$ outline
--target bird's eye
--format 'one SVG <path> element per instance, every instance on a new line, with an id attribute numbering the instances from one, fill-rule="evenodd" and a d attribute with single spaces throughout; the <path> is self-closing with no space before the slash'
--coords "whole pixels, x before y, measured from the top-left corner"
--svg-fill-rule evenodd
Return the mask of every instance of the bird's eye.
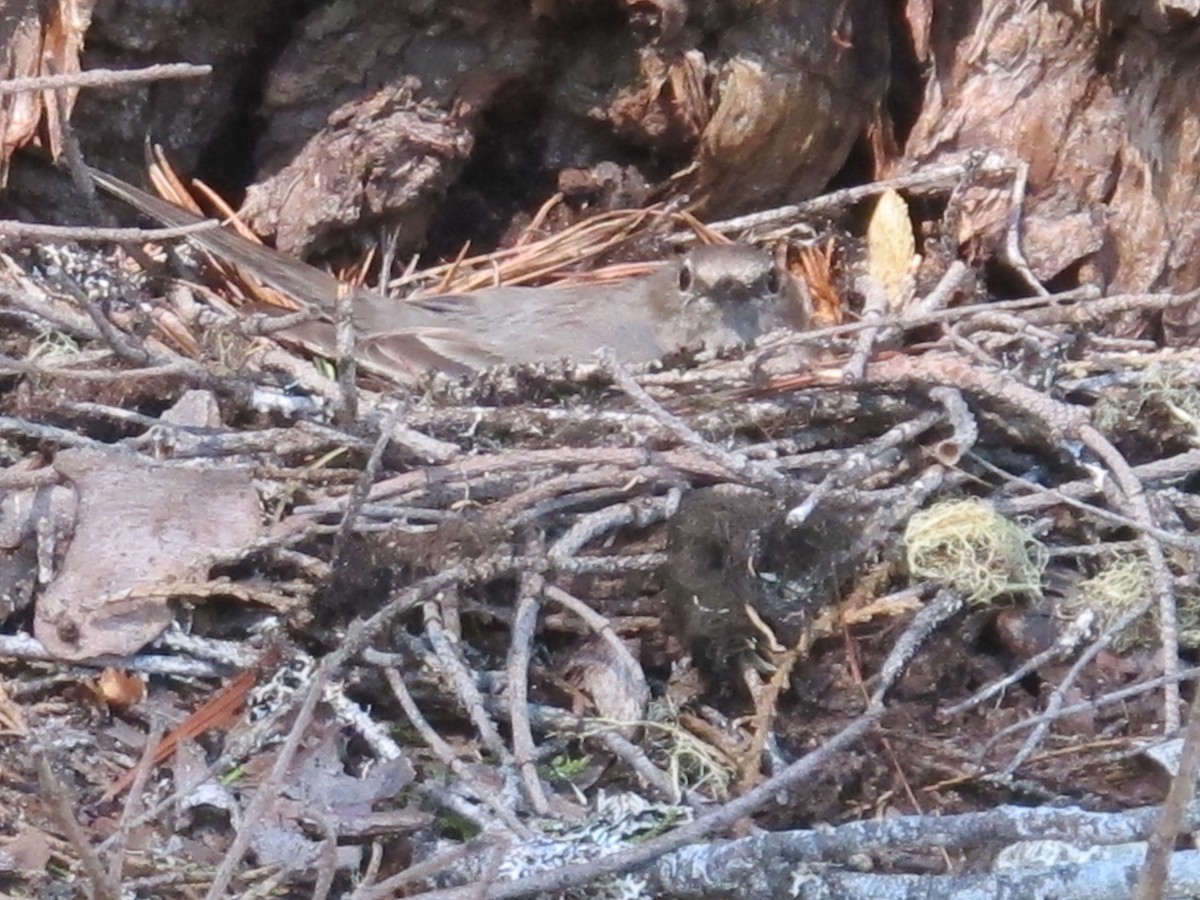
<path id="1" fill-rule="evenodd" d="M 686 261 L 680 265 L 678 276 L 678 284 L 681 291 L 686 292 L 690 290 L 693 284 L 693 274 L 690 266 Z"/>
<path id="2" fill-rule="evenodd" d="M 765 286 L 767 291 L 772 294 L 778 294 L 782 286 L 780 273 L 777 269 L 772 268 L 765 277 Z"/>

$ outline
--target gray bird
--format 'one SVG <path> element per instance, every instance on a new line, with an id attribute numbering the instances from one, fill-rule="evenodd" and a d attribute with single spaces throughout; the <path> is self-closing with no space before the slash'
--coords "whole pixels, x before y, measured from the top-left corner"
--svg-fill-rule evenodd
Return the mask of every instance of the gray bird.
<path id="1" fill-rule="evenodd" d="M 606 346 L 624 363 L 644 363 L 681 349 L 723 349 L 749 343 L 776 327 L 805 328 L 810 306 L 805 289 L 765 252 L 748 246 L 701 246 L 650 274 L 613 285 L 502 287 L 462 294 L 396 299 L 363 289 L 351 289 L 352 319 L 357 332 L 356 358 L 373 369 L 404 383 L 430 371 L 464 375 L 495 365 L 581 359 Z M 334 355 L 336 345 L 331 321 L 341 283 L 331 275 L 225 229 L 214 229 L 189 236 L 197 244 L 296 300 L 322 318 L 280 333 L 326 355 Z M 92 169 L 92 176 L 101 188 L 165 225 L 178 226 L 204 221 L 191 212 L 161 200 L 117 178 Z"/>

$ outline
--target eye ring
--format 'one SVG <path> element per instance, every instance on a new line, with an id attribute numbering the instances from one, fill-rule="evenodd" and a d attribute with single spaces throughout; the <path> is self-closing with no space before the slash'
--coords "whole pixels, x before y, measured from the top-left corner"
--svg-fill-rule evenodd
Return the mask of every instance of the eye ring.
<path id="1" fill-rule="evenodd" d="M 772 268 L 766 275 L 764 281 L 766 289 L 770 294 L 778 294 L 782 288 L 782 282 L 780 273 L 777 268 Z"/>
<path id="2" fill-rule="evenodd" d="M 681 292 L 686 292 L 690 291 L 693 285 L 694 279 L 690 264 L 686 261 L 680 264 L 678 275 L 678 286 Z"/>

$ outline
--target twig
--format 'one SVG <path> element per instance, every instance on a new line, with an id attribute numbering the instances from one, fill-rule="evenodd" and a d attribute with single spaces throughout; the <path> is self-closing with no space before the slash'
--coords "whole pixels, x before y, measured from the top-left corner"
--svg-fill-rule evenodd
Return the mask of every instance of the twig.
<path id="1" fill-rule="evenodd" d="M 1005 255 L 1008 261 L 1032 290 L 1039 296 L 1048 296 L 1049 292 L 1034 275 L 1025 258 L 1020 245 L 1020 232 L 1021 218 L 1024 208 L 1025 195 L 1028 176 L 1028 163 L 1020 159 L 1015 165 L 1012 184 L 1012 197 L 1006 220 Z"/>
<path id="2" fill-rule="evenodd" d="M 606 369 L 612 376 L 616 385 L 646 412 L 671 431 L 687 446 L 726 469 L 731 474 L 746 479 L 749 483 L 765 486 L 781 486 L 787 479 L 773 467 L 763 463 L 753 462 L 738 453 L 728 451 L 707 440 L 680 419 L 670 413 L 654 400 L 634 379 L 626 367 L 620 364 L 610 351 L 605 350 L 600 354 Z"/>
<path id="3" fill-rule="evenodd" d="M 1089 424 L 1080 429 L 1080 438 L 1106 465 L 1124 496 L 1132 516 L 1143 528 L 1142 545 L 1150 570 L 1153 587 L 1153 595 L 1158 604 L 1161 654 L 1164 675 L 1173 676 L 1178 670 L 1178 631 L 1174 590 L 1161 545 L 1147 530 L 1156 526 L 1142 485 L 1123 456 L 1102 433 Z M 1164 686 L 1164 729 L 1172 733 L 1180 727 L 1180 698 L 1177 681 L 1167 681 Z"/>
<path id="4" fill-rule="evenodd" d="M 493 884 L 486 893 L 487 900 L 501 900 L 545 892 L 555 892 L 590 883 L 601 877 L 638 868 L 667 853 L 725 829 L 773 800 L 780 793 L 793 789 L 830 763 L 835 755 L 860 740 L 873 726 L 882 710 L 876 709 L 864 713 L 816 749 L 790 765 L 777 775 L 716 811 L 639 845 L 589 863 L 572 865 L 507 882 Z M 474 896 L 473 886 L 411 895 L 412 900 L 468 900 Z"/>
<path id="5" fill-rule="evenodd" d="M 963 164 L 956 163 L 922 167 L 910 174 L 832 192 L 802 203 L 712 223 L 707 227 L 719 233 L 730 234 L 779 223 L 790 222 L 809 216 L 840 210 L 890 190 L 916 192 L 953 184 L 961 180 L 968 167 Z M 1013 172 L 1013 163 L 990 154 L 977 167 L 979 174 L 995 174 L 1008 175 Z"/>
<path id="6" fill-rule="evenodd" d="M 0 80 L 0 95 L 63 88 L 108 87 L 162 80 L 206 77 L 212 73 L 212 66 L 183 63 L 173 63 L 121 70 L 100 68 L 72 74 L 16 78 Z"/>
<path id="7" fill-rule="evenodd" d="M 1189 712 L 1188 721 L 1177 769 L 1172 778 L 1167 797 L 1162 805 L 1160 816 L 1150 837 L 1144 865 L 1139 874 L 1134 896 L 1139 900 L 1157 900 L 1167 895 L 1165 889 L 1172 857 L 1188 807 L 1195 795 L 1197 775 L 1200 771 L 1200 702 L 1193 698 Z"/>
<path id="8" fill-rule="evenodd" d="M 111 858 L 109 874 L 110 882 L 115 885 L 121 885 L 126 845 L 130 832 L 133 812 L 137 804 L 143 800 L 146 783 L 154 768 L 156 755 L 167 725 L 161 716 L 153 715 L 152 725 L 136 767 L 131 785 L 123 806 L 117 830 L 112 837 L 108 852 Z"/>
<path id="9" fill-rule="evenodd" d="M 528 715 L 528 689 L 529 667 L 540 605 L 539 598 L 544 588 L 544 581 L 540 575 L 530 574 L 521 578 L 519 596 L 513 618 L 506 669 L 508 677 L 508 713 L 512 735 L 514 763 L 521 775 L 527 797 L 537 816 L 546 816 L 550 809 L 536 766 L 536 750 Z"/>
<path id="10" fill-rule="evenodd" d="M 394 402 L 387 408 L 380 410 L 382 416 L 379 426 L 377 438 L 362 473 L 345 505 L 345 509 L 331 553 L 330 566 L 335 567 L 341 559 L 350 536 L 352 525 L 369 495 L 371 489 L 377 478 L 382 465 L 383 455 L 391 438 L 392 432 L 400 414 L 401 407 L 398 402 Z"/>
<path id="11" fill-rule="evenodd" d="M 1093 699 L 1048 711 L 1033 717 L 1029 717 L 1004 727 L 991 737 L 988 746 L 993 746 L 1009 735 L 1021 730 L 1081 713 L 1090 712 L 1158 689 L 1168 680 L 1164 675 L 1109 692 Z M 1193 667 L 1177 672 L 1174 681 L 1186 681 L 1200 679 L 1200 667 Z M 945 714 L 949 714 L 954 710 L 948 709 Z"/>
<path id="12" fill-rule="evenodd" d="M 221 227 L 218 222 L 207 220 L 183 226 L 147 228 L 114 228 L 71 226 L 57 226 L 27 223 L 11 220 L 0 220 L 0 237 L 31 239 L 48 242 L 59 241 L 118 243 L 142 243 L 186 238 Z"/>
<path id="13" fill-rule="evenodd" d="M 405 715 L 427 745 L 435 754 L 456 776 L 460 785 L 477 800 L 490 808 L 509 830 L 522 837 L 528 837 L 532 834 L 511 811 L 499 801 L 493 790 L 478 784 L 470 769 L 461 762 L 453 748 L 432 728 L 425 716 L 421 713 L 397 668 L 388 664 L 382 671 Z M 494 823 L 486 820 L 480 822 L 476 820 L 482 831 L 491 828 Z M 368 650 L 363 653 L 368 662 L 373 661 Z"/>
<path id="14" fill-rule="evenodd" d="M 1001 772 L 1002 777 L 1010 777 L 1021 766 L 1041 743 L 1051 726 L 1060 717 L 1068 687 L 1073 684 L 1080 674 L 1112 641 L 1118 634 L 1146 613 L 1155 604 L 1152 596 L 1128 611 L 1113 623 L 1080 654 L 1047 700 L 1045 710 L 1026 741 Z M 1163 683 L 1164 689 L 1168 683 L 1165 679 Z"/>
<path id="15" fill-rule="evenodd" d="M 337 423 L 344 424 L 355 421 L 358 417 L 357 362 L 355 351 L 356 347 L 356 332 L 353 319 L 353 299 L 349 287 L 343 283 L 339 283 L 335 302 L 334 323 L 336 336 L 337 366 L 337 379 L 341 394 L 341 402 L 337 410 Z"/>
<path id="16" fill-rule="evenodd" d="M 454 690 L 484 745 L 500 763 L 507 766 L 513 763 L 512 756 L 497 727 L 488 714 L 485 702 L 477 685 L 478 680 L 463 654 L 459 645 L 447 637 L 439 620 L 437 604 L 431 599 L 423 604 L 425 633 L 436 659 L 449 679 Z"/>
<path id="17" fill-rule="evenodd" d="M 860 320 L 866 327 L 859 332 L 853 352 L 843 368 L 843 379 L 850 384 L 861 379 L 868 360 L 878 339 L 886 339 L 888 332 L 880 328 L 879 323 L 887 311 L 888 301 L 887 293 L 880 281 L 869 275 L 864 275 L 857 280 L 858 289 L 865 299 Z"/>

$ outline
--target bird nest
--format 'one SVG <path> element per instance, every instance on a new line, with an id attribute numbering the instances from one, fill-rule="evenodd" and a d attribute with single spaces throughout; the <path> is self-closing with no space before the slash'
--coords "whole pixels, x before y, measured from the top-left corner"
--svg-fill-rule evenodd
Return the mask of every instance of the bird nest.
<path id="1" fill-rule="evenodd" d="M 261 883 L 262 870 L 239 865 L 245 854 L 295 886 L 362 878 L 361 897 L 443 890 L 454 897 L 501 880 L 503 891 L 671 894 L 723 889 L 780 894 L 797 859 L 834 864 L 868 853 L 881 880 L 937 863 L 922 804 L 936 805 L 951 845 L 971 854 L 974 816 L 993 815 L 988 840 L 1023 829 L 996 801 L 1081 795 L 1124 808 L 1147 775 L 1113 751 L 1179 719 L 1180 632 L 1190 633 L 1194 498 L 1180 489 L 1200 466 L 1181 387 L 1195 382 L 1195 355 L 1102 337 L 1097 323 L 1178 303 L 1178 297 L 1095 298 L 1078 293 L 995 303 L 978 293 L 971 268 L 948 258 L 926 288 L 900 278 L 859 281 L 849 261 L 839 283 L 814 250 L 798 266 L 833 323 L 721 355 L 689 353 L 634 371 L 608 357 L 494 371 L 466 382 L 433 375 L 413 393 L 333 379 L 243 326 L 212 289 L 166 290 L 127 271 L 124 256 L 44 250 L 8 258 L 3 299 L 4 596 L 7 743 L 3 808 L 16 809 L 34 780 L 93 829 L 74 849 L 86 860 L 122 859 L 127 884 Z M 811 822 L 852 823 L 896 807 L 917 816 L 912 830 L 813 836 Z M 786 837 L 780 857 L 749 843 L 701 844 L 749 815 Z M 724 229 L 785 240 L 802 209 Z M 73 705 L 46 705 L 64 679 L 84 688 Z M 1104 648 L 1133 625 L 1140 635 L 1116 657 Z M 76 289 L 90 266 L 116 287 Z M 746 881 L 744 860 L 759 851 L 771 860 Z M 680 859 L 703 852 L 704 884 Z"/>

